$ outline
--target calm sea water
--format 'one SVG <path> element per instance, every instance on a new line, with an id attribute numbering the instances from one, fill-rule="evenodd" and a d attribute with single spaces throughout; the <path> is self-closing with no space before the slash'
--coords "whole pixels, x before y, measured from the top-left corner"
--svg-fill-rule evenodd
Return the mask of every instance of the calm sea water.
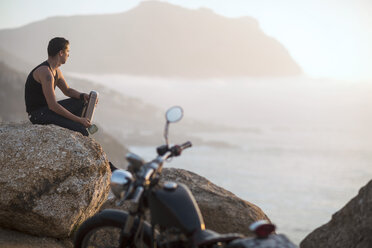
<path id="1" fill-rule="evenodd" d="M 287 234 L 297 244 L 311 231 L 330 220 L 332 214 L 344 206 L 372 177 L 372 102 L 370 98 L 372 91 L 372 83 L 364 82 L 345 82 L 302 78 L 272 79 L 252 79 L 248 78 L 232 79 L 189 80 L 136 77 L 117 75 L 98 76 L 75 74 L 73 75 L 92 80 L 124 94 L 136 97 L 165 109 L 173 105 L 182 105 L 185 110 L 185 118 L 193 118 L 215 123 L 238 127 L 247 128 L 247 131 L 234 132 L 192 133 L 205 141 L 220 141 L 233 145 L 230 149 L 207 146 L 195 146 L 184 152 L 183 156 L 174 160 L 166 166 L 186 169 L 197 173 L 242 198 L 259 206 L 277 226 L 278 232 Z M 147 159 L 151 159 L 156 155 L 153 147 L 130 146 L 131 150 Z M 172 132 L 177 132 L 177 126 L 173 125 Z"/>

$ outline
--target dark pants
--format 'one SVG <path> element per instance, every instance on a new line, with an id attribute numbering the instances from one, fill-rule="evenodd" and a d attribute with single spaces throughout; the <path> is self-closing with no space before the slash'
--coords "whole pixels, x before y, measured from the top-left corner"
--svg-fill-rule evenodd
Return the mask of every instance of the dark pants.
<path id="1" fill-rule="evenodd" d="M 75 122 L 60 115 L 52 111 L 46 106 L 32 112 L 29 116 L 30 121 L 34 124 L 41 124 L 45 125 L 49 124 L 53 124 L 75 131 L 79 132 L 85 136 L 89 135 L 86 129 L 82 124 Z M 77 116 L 81 116 L 83 110 L 84 104 L 82 100 L 71 98 L 63 100 L 57 102 L 73 114 Z"/>

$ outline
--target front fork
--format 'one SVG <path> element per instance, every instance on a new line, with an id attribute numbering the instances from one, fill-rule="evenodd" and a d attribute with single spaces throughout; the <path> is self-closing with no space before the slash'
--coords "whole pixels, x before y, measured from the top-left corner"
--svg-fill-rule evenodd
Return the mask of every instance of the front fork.
<path id="1" fill-rule="evenodd" d="M 122 230 L 120 237 L 120 243 L 119 247 L 124 248 L 128 246 L 130 239 L 132 235 L 132 233 L 131 231 L 134 223 L 135 217 L 135 215 L 132 215 L 131 213 L 129 214 L 124 227 Z"/>
<path id="2" fill-rule="evenodd" d="M 144 218 L 141 216 L 139 219 L 138 224 L 136 228 L 136 230 L 132 230 L 136 220 L 137 216 L 133 214 L 129 214 L 126 222 L 123 229 L 122 230 L 119 241 L 119 247 L 121 248 L 132 247 L 142 247 L 145 242 L 143 238 L 143 234 L 144 230 L 143 228 L 144 222 Z M 157 243 L 155 231 L 155 227 L 152 227 L 151 248 L 158 248 Z"/>
<path id="3" fill-rule="evenodd" d="M 144 214 L 140 208 L 140 204 L 136 203 L 134 203 L 130 208 L 128 216 L 124 226 L 120 235 L 119 243 L 119 247 L 121 248 L 132 247 L 143 247 L 144 241 L 143 236 L 144 228 L 143 230 L 144 222 Z M 133 228 L 135 225 L 137 229 L 133 230 Z"/>

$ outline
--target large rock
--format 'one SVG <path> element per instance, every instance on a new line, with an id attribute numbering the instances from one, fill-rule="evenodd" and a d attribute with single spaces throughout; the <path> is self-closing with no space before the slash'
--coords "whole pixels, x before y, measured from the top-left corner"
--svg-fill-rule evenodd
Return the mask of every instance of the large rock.
<path id="1" fill-rule="evenodd" d="M 179 182 L 187 185 L 193 194 L 198 204 L 203 216 L 205 222 L 206 228 L 213 230 L 220 233 L 229 233 L 234 232 L 244 234 L 248 236 L 253 236 L 253 233 L 249 229 L 250 224 L 258 220 L 266 220 L 270 221 L 264 212 L 257 206 L 249 202 L 243 200 L 236 196 L 232 193 L 212 183 L 205 178 L 189 171 L 181 169 L 169 168 L 163 169 L 163 180 Z"/>
<path id="2" fill-rule="evenodd" d="M 329 247 L 336 248 L 344 248 L 348 247 L 363 248 L 368 248 L 372 247 L 372 181 L 371 181 L 360 190 L 358 195 L 349 202 L 340 210 L 333 215 L 331 221 L 312 232 L 301 242 L 300 247 L 305 248 L 316 248 L 320 247 L 325 248 Z"/>
<path id="3" fill-rule="evenodd" d="M 21 124 L 0 124 L 0 223 L 2 227 L 14 229 L 36 235 L 60 238 L 69 236 L 75 228 L 87 218 L 96 213 L 108 196 L 110 172 L 107 159 L 100 146 L 95 141 L 76 132 L 52 125 L 45 126 L 23 123 Z"/>
<path id="4" fill-rule="evenodd" d="M 231 232 L 241 233 L 247 236 L 254 236 L 252 232 L 249 229 L 249 225 L 258 220 L 269 220 L 265 213 L 260 208 L 253 204 L 239 198 L 232 193 L 212 183 L 205 178 L 191 172 L 182 169 L 170 168 L 164 168 L 162 174 L 162 181 L 173 181 L 185 184 L 190 189 L 198 204 L 204 219 L 207 228 L 220 233 L 233 233 Z M 102 207 L 102 209 L 113 208 L 128 210 L 129 204 L 127 203 L 121 207 L 115 207 L 115 199 L 111 198 Z"/>
<path id="5" fill-rule="evenodd" d="M 16 231 L 7 229 L 0 228 L 0 247 L 13 248 L 69 248 L 73 248 L 72 242 L 68 239 L 61 240 L 53 238 L 47 237 L 43 237 L 35 236 Z"/>

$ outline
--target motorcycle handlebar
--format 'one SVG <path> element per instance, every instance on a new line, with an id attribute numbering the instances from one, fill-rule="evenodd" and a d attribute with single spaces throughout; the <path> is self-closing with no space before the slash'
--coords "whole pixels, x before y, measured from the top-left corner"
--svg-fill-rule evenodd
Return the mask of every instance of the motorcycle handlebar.
<path id="1" fill-rule="evenodd" d="M 146 180 L 149 180 L 152 175 L 154 171 L 155 170 L 151 168 L 147 170 L 144 176 L 145 181 Z"/>
<path id="2" fill-rule="evenodd" d="M 140 185 L 137 186 L 131 198 L 131 201 L 138 203 L 141 197 L 144 190 L 144 186 L 142 184 L 149 180 L 152 176 L 158 169 L 162 165 L 164 161 L 173 156 L 179 156 L 183 150 L 191 147 L 192 143 L 189 141 L 181 145 L 176 145 L 171 148 L 167 153 L 162 156 L 159 156 L 154 160 L 150 163 L 148 163 L 143 172 L 141 177 L 142 179 Z"/>
<path id="3" fill-rule="evenodd" d="M 189 141 L 185 142 L 184 144 L 180 145 L 180 146 L 182 150 L 192 147 L 192 143 Z"/>
<path id="4" fill-rule="evenodd" d="M 181 145 L 177 145 L 173 146 L 170 150 L 171 150 L 173 156 L 177 156 L 181 155 L 181 154 L 183 150 L 191 147 L 192 145 L 193 144 L 189 141 Z"/>

